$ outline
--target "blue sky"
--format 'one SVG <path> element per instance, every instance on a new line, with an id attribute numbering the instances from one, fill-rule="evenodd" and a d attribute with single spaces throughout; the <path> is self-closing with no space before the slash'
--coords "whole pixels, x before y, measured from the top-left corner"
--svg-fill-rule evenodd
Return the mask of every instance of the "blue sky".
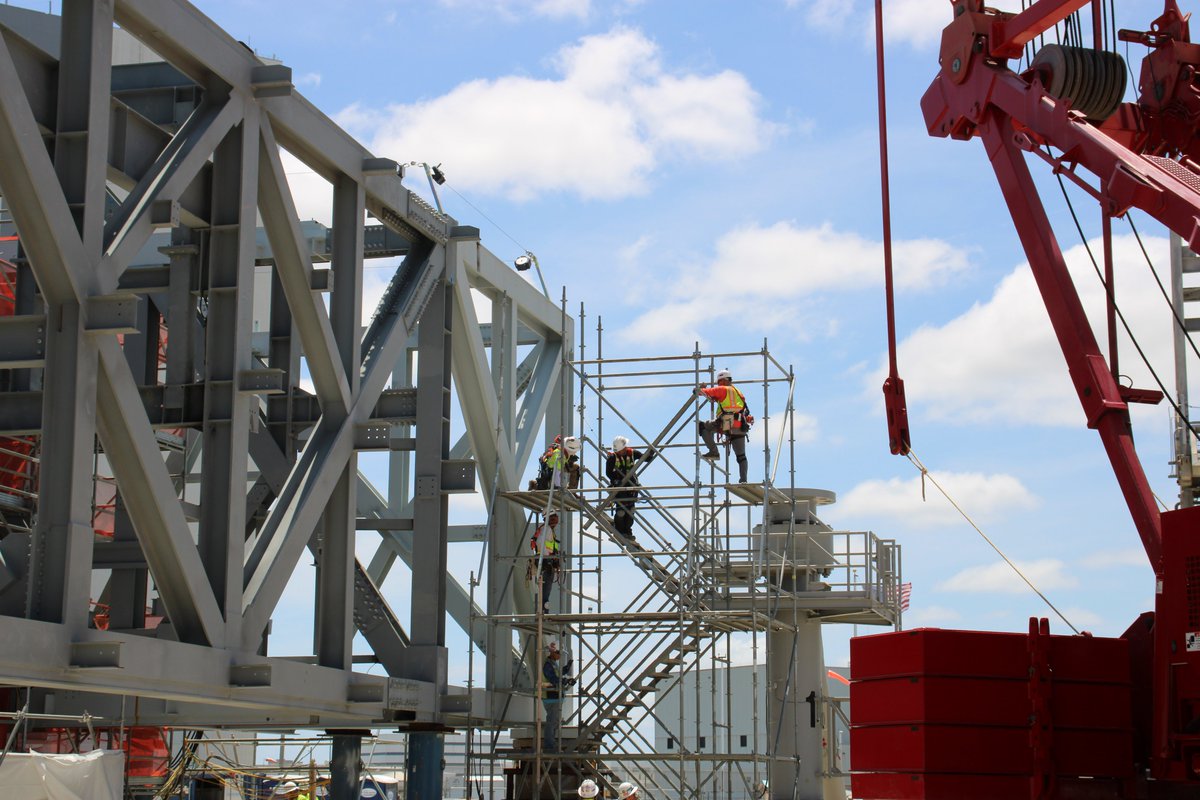
<path id="1" fill-rule="evenodd" d="M 448 181 L 441 200 L 459 222 L 480 226 L 486 246 L 505 259 L 529 249 L 537 254 L 554 297 L 566 284 L 570 307 L 603 315 L 607 356 L 690 352 L 697 338 L 707 351 L 756 350 L 766 336 L 777 359 L 796 365 L 804 438 L 797 446 L 798 484 L 833 489 L 842 501 L 822 515 L 838 528 L 867 529 L 901 540 L 914 601 L 905 625 L 1022 630 L 1029 615 L 1050 615 L 1041 601 L 1018 583 L 962 518 L 931 490 L 922 501 L 919 475 L 909 461 L 889 455 L 879 390 L 886 355 L 883 290 L 872 4 L 861 0 L 370 0 L 293 3 L 212 0 L 199 7 L 234 36 L 292 67 L 298 89 L 382 156 L 443 165 Z M 1097 436 L 1087 428 L 981 144 L 929 138 L 918 105 L 937 68 L 937 44 L 951 4 L 932 0 L 884 0 L 901 373 L 907 382 L 914 450 L 964 507 L 1079 628 L 1116 636 L 1152 602 L 1152 576 Z M 1117 221 L 1118 297 L 1163 379 L 1172 384 L 1169 316 L 1125 221 Z M 1166 474 L 1171 420 L 1161 406 L 1134 416 L 1142 458 L 1159 497 L 1172 506 L 1177 493 Z M 1056 185 L 1041 162 L 1031 165 L 1092 313 L 1101 295 Z M 1118 25 L 1144 30 L 1162 8 L 1158 0 L 1121 2 Z M 320 219 L 327 204 L 298 168 L 292 179 L 301 211 Z M 1160 271 L 1168 259 L 1163 229 L 1141 214 L 1135 220 Z M 1121 361 L 1137 386 L 1153 387 L 1124 336 Z M 1089 237 L 1100 230 L 1095 203 L 1071 191 Z M 845 662 L 844 635 L 827 634 L 829 661 Z M 660 410 L 646 409 L 648 429 L 678 406 L 668 397 Z M 403 608 L 403 585 L 388 589 Z"/>

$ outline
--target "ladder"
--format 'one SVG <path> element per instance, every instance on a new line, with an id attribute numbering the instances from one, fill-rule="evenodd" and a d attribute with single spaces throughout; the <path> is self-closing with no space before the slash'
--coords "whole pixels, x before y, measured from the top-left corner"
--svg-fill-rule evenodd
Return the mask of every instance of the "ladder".
<path id="1" fill-rule="evenodd" d="M 1185 508 L 1193 506 L 1200 488 L 1200 453 L 1198 449 L 1197 428 L 1190 420 L 1187 371 L 1188 354 L 1192 347 L 1190 334 L 1200 331 L 1200 257 L 1184 244 L 1180 236 L 1172 231 L 1170 239 L 1172 308 L 1177 320 L 1182 320 L 1182 326 L 1173 323 L 1176 382 L 1176 399 L 1183 417 L 1176 416 L 1174 427 L 1174 476 L 1180 485 L 1180 505 Z"/>

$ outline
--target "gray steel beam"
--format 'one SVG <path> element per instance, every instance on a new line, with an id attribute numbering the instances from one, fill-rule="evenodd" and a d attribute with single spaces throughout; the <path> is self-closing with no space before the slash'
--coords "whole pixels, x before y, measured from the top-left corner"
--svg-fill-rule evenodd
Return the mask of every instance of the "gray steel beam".
<path id="1" fill-rule="evenodd" d="M 438 287 L 421 317 L 419 328 L 417 443 L 414 464 L 416 485 L 413 501 L 413 559 L 418 568 L 412 571 L 412 620 L 410 628 L 413 646 L 423 663 L 417 677 L 445 686 L 445 632 L 448 498 L 442 489 L 442 464 L 449 456 L 450 401 L 454 287 L 445 282 Z"/>
<path id="2" fill-rule="evenodd" d="M 113 569 L 100 601 L 109 606 L 109 630 L 144 629 L 148 596 L 148 571 L 144 564 L 133 567 Z M 122 349 L 132 374 L 143 381 L 157 381 L 159 332 L 161 328 L 158 311 L 152 307 L 152 302 L 148 299 L 139 305 L 138 334 L 126 335 Z M 137 546 L 136 532 L 123 499 L 114 486 L 113 526 L 111 543 L 118 546 Z M 96 569 L 97 553 L 93 549 L 93 569 Z"/>
<path id="3" fill-rule="evenodd" d="M 0 151 L 6 155 L 0 159 L 0 191 L 22 237 L 22 244 L 34 268 L 43 297 L 50 303 L 77 302 L 90 295 L 94 280 L 91 255 L 86 251 L 55 170 L 3 37 L 0 37 Z"/>
<path id="4" fill-rule="evenodd" d="M 169 207 L 166 214 L 158 213 L 163 204 L 177 203 L 179 198 L 233 127 L 244 119 L 246 103 L 239 97 L 206 100 L 188 119 L 126 199 L 105 228 L 105 258 L 101 265 L 101 288 L 107 291 L 115 290 L 122 274 L 156 228 L 170 226 L 173 220 Z M 257 151 L 256 146 L 247 156 L 253 157 Z"/>
<path id="5" fill-rule="evenodd" d="M 356 519 L 357 457 L 351 452 L 324 511 L 320 535 L 315 618 L 316 652 L 319 664 L 350 668 L 352 654 Z M 332 263 L 334 286 L 330 301 L 330 321 L 343 369 L 348 377 L 351 395 L 359 390 L 361 354 L 360 330 L 362 307 L 363 260 L 363 236 L 361 222 L 364 216 L 364 195 L 362 185 L 342 175 L 334 184 L 334 229 L 339 232 L 333 242 Z"/>
<path id="6" fill-rule="evenodd" d="M 497 432 L 497 402 L 488 366 L 486 362 L 470 289 L 472 285 L 463 253 L 472 254 L 479 249 L 476 242 L 465 241 L 452 250 L 457 278 L 454 302 L 454 326 L 458 333 L 452 344 L 455 383 L 461 411 L 479 467 L 481 489 L 488 498 L 515 489 L 520 478 L 512 449 L 499 444 L 507 439 L 503 424 Z M 530 595 L 515 590 L 516 581 L 511 579 L 515 563 L 511 557 L 520 553 L 523 542 L 524 516 L 515 505 L 499 501 L 492 516 L 492 539 L 489 546 L 488 614 L 496 616 L 517 613 L 533 613 L 533 604 Z M 514 680 L 511 661 L 493 656 L 488 661 L 488 689 L 500 692 L 512 687 Z M 513 635 L 512 625 L 494 623 L 488 628 L 489 640 L 485 651 L 490 654 L 509 653 Z M 492 709 L 497 716 L 503 716 L 501 709 Z"/>
<path id="7" fill-rule="evenodd" d="M 204 384 L 191 383 L 184 385 L 140 386 L 136 388 L 151 427 L 158 429 L 197 428 L 203 425 Z M 0 392 L 0 435 L 28 435 L 41 433 L 42 413 L 40 406 L 45 394 L 39 391 Z M 396 389 L 382 393 L 367 421 L 373 423 L 410 423 L 415 421 L 415 389 Z M 295 388 L 292 395 L 272 395 L 268 397 L 268 407 L 283 414 L 291 413 L 291 424 L 298 430 L 310 427 L 320 419 L 320 409 L 313 397 Z"/>
<path id="8" fill-rule="evenodd" d="M 521 277 L 511 265 L 501 261 L 481 245 L 477 244 L 474 248 L 466 249 L 461 253 L 461 264 L 466 267 L 472 287 L 491 299 L 502 293 L 507 293 L 516 303 L 521 321 L 528 329 L 544 338 L 557 339 L 560 335 L 561 309 L 548 298 Z"/>
<path id="9" fill-rule="evenodd" d="M 181 408 L 183 404 L 182 392 L 176 388 L 193 382 L 195 375 L 193 360 L 192 338 L 196 317 L 196 301 L 192 293 L 193 280 L 198 266 L 199 246 L 192 242 L 177 241 L 162 251 L 170 258 L 169 267 L 170 271 L 165 318 L 167 328 L 166 371 L 166 385 L 171 388 L 164 395 L 164 405 L 173 408 Z M 186 238 L 195 239 L 195 233 L 188 232 Z M 185 237 L 176 232 L 175 236 L 181 239 Z"/>
<path id="10" fill-rule="evenodd" d="M 250 643 L 261 636 L 284 588 L 292 567 L 300 555 L 333 488 L 352 451 L 354 427 L 367 419 L 390 376 L 391 368 L 403 348 L 413 324 L 414 311 L 425 306 L 428 297 L 445 268 L 444 248 L 435 248 L 423 263 L 414 263 L 410 289 L 383 328 L 349 415 L 341 420 L 324 413 L 291 472 L 260 534 L 268 537 L 269 544 L 266 553 L 247 583 L 243 601 L 243 642 Z"/>
<path id="11" fill-rule="evenodd" d="M 357 719 L 360 724 L 394 725 L 399 712 L 430 714 L 440 706 L 432 683 L 332 669 L 281 658 L 270 659 L 215 647 L 205 647 L 111 631 L 83 630 L 72 637 L 58 625 L 16 618 L 5 619 L 6 646 L 0 650 L 0 683 L 153 698 L 169 701 L 166 710 L 174 703 L 203 703 L 210 708 L 256 709 L 264 722 L 277 711 L 284 712 L 292 725 L 298 717 L 319 726 L 327 714 L 334 725 Z M 110 665 L 97 668 L 81 666 L 90 662 Z"/>
<path id="12" fill-rule="evenodd" d="M 44 364 L 46 340 L 46 320 L 44 315 L 0 316 L 0 368 L 40 367 Z"/>
<path id="13" fill-rule="evenodd" d="M 351 394 L 347 376 L 324 305 L 312 289 L 312 262 L 302 239 L 293 202 L 270 124 L 263 120 L 259 178 L 259 205 L 265 227 L 276 261 L 276 269 L 299 335 L 317 394 L 326 413 L 344 415 L 350 406 Z"/>
<path id="14" fill-rule="evenodd" d="M 92 531 L 92 453 L 95 431 L 96 354 L 93 341 L 87 334 L 87 297 L 72 291 L 68 297 L 65 286 L 61 299 L 45 291 L 50 326 L 44 375 L 44 417 L 56 421 L 43 432 L 40 477 L 40 509 L 32 536 L 28 612 L 32 618 L 63 623 L 73 631 L 87 626 Z M 30 249 L 31 263 L 39 281 L 58 279 L 71 269 L 86 269 L 97 261 L 102 238 L 106 167 L 112 27 L 112 5 L 107 1 L 64 0 L 62 27 L 63 56 L 59 67 L 58 110 L 54 143 L 54 169 L 67 212 L 50 234 L 56 242 L 32 242 L 17 222 Z M 62 268 L 33 257 L 35 249 L 73 248 L 78 242 L 81 262 Z M 9 199 L 16 219 L 17 205 Z M 49 195 L 52 187 L 41 187 Z"/>
<path id="15" fill-rule="evenodd" d="M 472 602 L 469 591 L 452 575 L 447 575 L 446 589 L 447 593 L 446 610 L 464 632 L 468 634 L 486 655 L 488 641 L 484 610 Z M 378 529 L 382 541 L 366 571 L 373 585 L 381 586 L 386 578 L 394 561 L 397 556 L 411 569 L 414 563 L 412 549 L 413 533 L 410 529 Z M 368 479 L 360 473 L 358 480 L 358 512 L 369 518 L 379 518 L 390 514 L 389 506 Z M 480 526 L 447 526 L 447 541 L 483 541 L 484 532 L 479 531 Z"/>
<path id="16" fill-rule="evenodd" d="M 556 339 L 544 343 L 538 350 L 536 363 L 531 372 L 516 421 L 516 465 L 528 464 L 539 445 L 537 436 L 553 397 L 552 388 L 556 385 L 562 368 L 562 342 Z"/>
<path id="17" fill-rule="evenodd" d="M 159 592 L 180 641 L 223 646 L 223 623 L 220 609 L 210 584 L 152 430 L 141 411 L 129 367 L 115 339 L 106 336 L 99 344 L 100 358 L 97 403 L 97 429 Z"/>
<path id="18" fill-rule="evenodd" d="M 86 626 L 90 584 L 91 547 L 94 537 L 92 524 L 93 460 L 96 414 L 97 361 L 94 340 L 84 332 L 81 306 L 77 303 L 51 303 L 46 367 L 43 373 L 43 416 L 55 422 L 41 431 L 41 463 L 39 471 L 40 507 L 32 537 L 28 612 L 32 618 L 63 623 L 74 629 Z"/>
<path id="19" fill-rule="evenodd" d="M 505 292 L 493 300 L 491 333 L 493 334 L 490 349 L 493 384 L 498 403 L 498 420 L 513 420 L 503 430 L 505 450 L 514 451 L 517 389 L 516 383 L 518 323 L 512 298 Z"/>
<path id="20" fill-rule="evenodd" d="M 61 28 L 62 43 L 58 74 L 58 111 L 54 150 L 54 162 L 65 197 L 70 206 L 85 251 L 93 260 L 99 252 L 103 236 L 107 163 L 110 102 L 113 0 L 63 0 Z"/>
<path id="21" fill-rule="evenodd" d="M 251 368 L 250 341 L 253 314 L 254 238 L 259 146 L 258 113 L 253 106 L 245 107 L 241 124 L 230 129 L 213 153 L 211 227 L 206 251 L 208 313 L 205 328 L 203 459 L 199 529 L 197 547 L 226 625 L 222 641 L 239 642 L 244 552 L 250 399 L 243 391 L 238 376 Z"/>
<path id="22" fill-rule="evenodd" d="M 333 735 L 330 762 L 330 800 L 359 800 L 362 768 L 362 738 L 358 735 Z"/>

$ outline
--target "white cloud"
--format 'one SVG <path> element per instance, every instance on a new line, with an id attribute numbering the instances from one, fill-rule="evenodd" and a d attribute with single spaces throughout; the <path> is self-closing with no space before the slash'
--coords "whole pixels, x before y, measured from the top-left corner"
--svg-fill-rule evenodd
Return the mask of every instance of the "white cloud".
<path id="1" fill-rule="evenodd" d="M 1140 547 L 1127 548 L 1129 549 L 1099 551 L 1084 557 L 1080 562 L 1083 567 L 1090 569 L 1105 569 L 1117 567 L 1149 567 L 1149 561 L 1146 552 Z"/>
<path id="2" fill-rule="evenodd" d="M 923 0 L 888 0 L 885 4 L 884 32 L 887 40 L 907 43 L 918 49 L 935 47 L 940 42 L 942 31 L 953 19 L 950 4 Z"/>
<path id="3" fill-rule="evenodd" d="M 447 8 L 485 11 L 498 14 L 503 17 L 514 20 L 527 15 L 541 16 L 556 19 L 572 17 L 585 20 L 591 11 L 591 0 L 438 0 L 439 4 Z"/>
<path id="4" fill-rule="evenodd" d="M 1001 281 L 990 298 L 943 325 L 922 327 L 900 343 L 898 360 L 905 381 L 909 413 L 956 424 L 995 422 L 1078 426 L 1085 420 L 1045 307 L 1028 266 L 1022 263 Z M 1142 252 L 1133 236 L 1120 236 L 1113 239 L 1118 302 L 1135 335 L 1162 377 L 1173 374 L 1169 309 L 1148 270 Z M 1063 254 L 1097 337 L 1105 343 L 1104 291 L 1081 244 Z M 1138 387 L 1155 388 L 1154 383 L 1121 331 L 1122 370 Z M 876 394 L 886 372 L 882 364 L 866 382 L 866 391 Z M 1165 257 L 1167 250 L 1165 239 L 1145 238 L 1147 251 Z M 1097 257 L 1102 252 L 1098 241 L 1090 244 Z"/>
<path id="5" fill-rule="evenodd" d="M 902 42 L 917 48 L 931 48 L 940 41 L 942 31 L 952 20 L 950 4 L 927 0 L 888 0 L 882 5 L 885 11 L 884 28 L 885 37 L 888 42 Z M 787 7 L 801 10 L 807 23 L 818 29 L 834 32 L 847 32 L 852 24 L 857 26 L 864 41 L 873 44 L 875 33 L 874 3 L 867 0 L 785 0 Z"/>
<path id="6" fill-rule="evenodd" d="M 923 500 L 921 476 L 908 479 L 868 480 L 854 487 L 840 499 L 839 512 L 855 518 L 868 517 L 882 517 L 906 520 L 910 527 L 951 525 L 965 522 L 961 516 L 934 485 L 926 482 Z M 1037 508 L 1038 500 L 1017 478 L 1007 474 L 957 473 L 936 473 L 935 478 L 974 520 L 983 521 L 1002 518 L 1006 512 Z"/>
<path id="7" fill-rule="evenodd" d="M 521 200 L 552 192 L 571 192 L 586 198 L 617 198 L 645 191 L 655 170 L 665 163 L 698 158 L 734 158 L 760 149 L 773 131 L 757 114 L 761 99 L 742 74 L 727 70 L 713 75 L 673 74 L 663 65 L 658 45 L 636 29 L 617 28 L 605 34 L 590 36 L 560 51 L 552 61 L 558 78 L 542 78 L 514 75 L 464 82 L 441 97 L 377 109 L 354 105 L 337 115 L 340 123 L 371 141 L 374 152 L 403 161 L 442 162 L 451 182 L 459 187 Z"/>
<path id="8" fill-rule="evenodd" d="M 309 72 L 300 76 L 295 79 L 295 85 L 300 86 L 307 86 L 318 87 L 321 85 L 322 77 L 321 73 L 317 72 Z"/>
<path id="9" fill-rule="evenodd" d="M 816 441 L 819 435 L 819 424 L 817 418 L 811 415 L 799 413 L 795 413 L 793 418 L 794 424 L 794 432 L 796 441 L 800 443 L 810 443 Z"/>
<path id="10" fill-rule="evenodd" d="M 1063 616 L 1076 628 L 1080 631 L 1089 631 L 1093 632 L 1108 625 L 1111 621 L 1094 612 L 1081 607 L 1070 607 L 1062 609 Z M 1053 624 L 1060 621 L 1052 613 L 1046 615 L 1051 618 Z"/>
<path id="11" fill-rule="evenodd" d="M 617 253 L 618 259 L 623 265 L 635 266 L 639 263 L 643 255 L 647 249 L 653 242 L 653 238 L 649 235 L 642 235 L 635 241 L 619 249 Z"/>
<path id="12" fill-rule="evenodd" d="M 1028 586 L 1006 562 L 998 561 L 985 566 L 969 567 L 952 576 L 937 586 L 940 591 L 979 593 L 1006 593 L 1017 594 L 1031 591 Z M 1039 590 L 1045 591 L 1074 588 L 1078 584 L 1077 580 L 1066 573 L 1064 563 L 1055 559 L 1041 559 L 1035 561 L 1015 562 L 1020 569 Z"/>
<path id="13" fill-rule="evenodd" d="M 752 318 L 765 328 L 787 324 L 801 324 L 793 314 L 762 315 L 763 307 L 782 308 L 788 303 L 821 292 L 871 289 L 883 284 L 882 244 L 849 232 L 835 230 L 831 224 L 803 228 L 788 220 L 768 226 L 753 224 L 734 229 L 717 241 L 715 256 L 708 265 L 686 265 L 678 272 L 689 274 L 688 280 L 676 280 L 674 275 L 665 281 L 671 288 L 652 295 L 667 297 L 635 320 L 623 333 L 626 339 L 640 341 L 663 340 L 686 345 L 709 338 L 722 322 Z M 923 290 L 943 283 L 967 267 L 966 254 L 944 242 L 928 238 L 895 242 L 894 251 L 896 287 L 902 290 Z"/>
<path id="14" fill-rule="evenodd" d="M 917 627 L 934 627 L 960 621 L 963 617 L 958 610 L 942 606 L 927 606 L 915 605 L 912 610 L 904 613 L 904 619 L 905 627 L 909 629 Z"/>

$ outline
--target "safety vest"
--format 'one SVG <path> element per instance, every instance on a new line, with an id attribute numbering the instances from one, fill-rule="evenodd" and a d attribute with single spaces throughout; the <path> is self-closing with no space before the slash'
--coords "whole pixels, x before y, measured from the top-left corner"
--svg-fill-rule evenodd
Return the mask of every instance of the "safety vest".
<path id="1" fill-rule="evenodd" d="M 626 474 L 630 471 L 637 462 L 634 452 L 631 448 L 626 448 L 625 450 L 614 453 L 614 469 Z"/>
<path id="2" fill-rule="evenodd" d="M 739 390 L 737 390 L 732 384 L 725 387 L 726 391 L 723 399 L 719 403 L 719 407 L 722 413 L 735 413 L 741 411 L 745 408 L 745 401 Z"/>
<path id="3" fill-rule="evenodd" d="M 540 461 L 552 470 L 561 469 L 566 466 L 567 458 L 564 452 L 559 445 L 553 445 L 545 454 Z"/>
<path id="4" fill-rule="evenodd" d="M 559 551 L 559 544 L 554 534 L 553 529 L 549 529 L 549 539 L 544 544 L 544 548 L 540 551 L 542 555 L 551 556 L 557 555 Z M 539 547 L 542 543 L 541 536 L 544 528 L 540 525 L 536 530 L 533 538 L 531 542 L 532 549 L 537 553 L 539 552 Z"/>

